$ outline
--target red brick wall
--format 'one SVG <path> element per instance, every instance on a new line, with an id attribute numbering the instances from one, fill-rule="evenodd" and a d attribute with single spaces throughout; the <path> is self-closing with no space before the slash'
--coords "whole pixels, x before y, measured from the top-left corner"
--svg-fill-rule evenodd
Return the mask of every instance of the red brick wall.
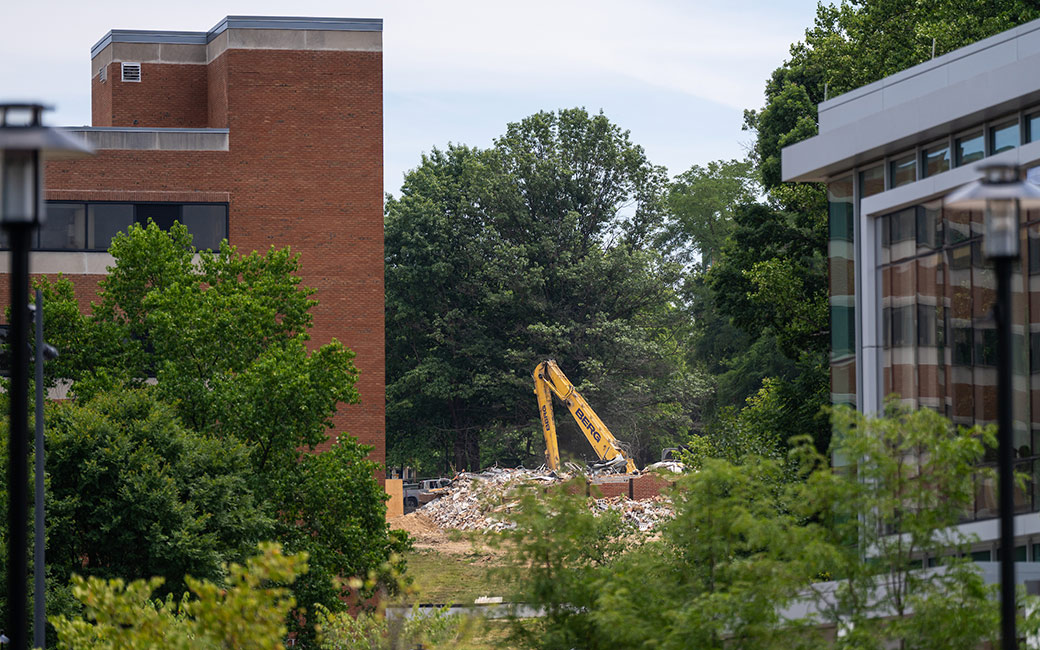
<path id="1" fill-rule="evenodd" d="M 632 479 L 632 498 L 636 500 L 644 500 L 658 495 L 670 485 L 670 482 L 654 474 L 646 474 Z"/>
<path id="2" fill-rule="evenodd" d="M 592 496 L 605 498 L 619 496 L 628 496 L 629 492 L 628 480 L 623 482 L 593 483 L 591 491 Z"/>
<path id="3" fill-rule="evenodd" d="M 207 103 L 208 88 L 207 77 L 207 66 L 200 64 L 175 64 L 141 63 L 141 82 L 122 82 L 120 62 L 110 65 L 108 80 L 104 85 L 109 85 L 111 96 L 111 126 L 185 128 L 202 128 L 208 125 L 209 113 Z"/>
<path id="4" fill-rule="evenodd" d="M 204 93 L 195 110 L 184 107 L 185 97 L 127 89 L 130 85 L 144 88 L 157 73 L 169 80 L 194 74 L 204 66 L 159 66 L 144 64 L 142 84 L 121 84 L 112 95 L 117 124 L 126 124 L 132 114 L 140 126 L 174 126 L 168 99 L 197 126 L 220 126 L 220 118 L 205 94 L 219 102 L 224 91 L 231 149 L 227 152 L 102 151 L 88 160 L 48 163 L 47 182 L 52 197 L 67 199 L 129 196 L 127 190 L 178 201 L 215 192 L 229 193 L 230 240 L 243 252 L 288 246 L 301 255 L 303 283 L 317 289 L 312 345 L 317 346 L 336 338 L 357 353 L 361 404 L 344 407 L 336 419 L 336 431 L 347 431 L 374 448 L 372 458 L 380 462 L 385 459 L 382 184 L 382 56 L 377 52 L 230 50 L 212 63 L 214 75 L 201 83 Z M 77 283 L 97 281 L 82 276 Z M 161 72 L 176 67 L 184 70 Z"/>
<path id="5" fill-rule="evenodd" d="M 92 71 L 91 92 L 92 126 L 107 127 L 112 126 L 112 84 L 107 80 L 101 83 L 99 73 L 100 66 Z M 109 80 L 114 69 L 118 70 L 118 65 L 108 64 L 107 69 Z"/>
<path id="6" fill-rule="evenodd" d="M 207 94 L 208 112 L 207 125 L 211 128 L 227 128 L 228 124 L 227 65 L 227 54 L 224 53 L 209 63 L 207 75 Z"/>

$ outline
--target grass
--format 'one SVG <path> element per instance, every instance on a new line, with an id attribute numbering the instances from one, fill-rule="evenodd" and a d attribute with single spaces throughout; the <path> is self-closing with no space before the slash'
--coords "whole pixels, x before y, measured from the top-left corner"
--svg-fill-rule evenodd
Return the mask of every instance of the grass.
<path id="1" fill-rule="evenodd" d="M 474 553 L 462 554 L 446 554 L 421 548 L 407 555 L 407 575 L 413 579 L 412 593 L 403 598 L 408 605 L 416 602 L 442 604 L 472 605 L 476 598 L 483 596 L 508 596 L 490 572 L 494 565 L 489 562 L 487 555 Z"/>

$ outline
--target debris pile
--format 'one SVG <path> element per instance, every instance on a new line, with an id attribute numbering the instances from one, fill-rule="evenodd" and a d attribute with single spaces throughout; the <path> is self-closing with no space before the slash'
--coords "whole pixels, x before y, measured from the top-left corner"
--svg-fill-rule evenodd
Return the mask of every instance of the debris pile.
<path id="1" fill-rule="evenodd" d="M 594 500 L 596 509 L 602 511 L 612 510 L 620 512 L 623 520 L 634 525 L 639 531 L 644 532 L 652 530 L 664 520 L 669 519 L 673 516 L 673 511 L 669 502 L 662 497 L 658 496 L 643 501 L 634 501 L 622 496 L 613 496 Z"/>
<path id="2" fill-rule="evenodd" d="M 502 515 L 519 504 L 507 497 L 522 484 L 556 484 L 570 479 L 570 475 L 556 475 L 543 468 L 532 470 L 522 468 L 508 469 L 494 467 L 480 473 L 461 473 L 441 497 L 421 507 L 420 512 L 442 529 L 502 531 L 513 526 L 503 519 Z M 658 497 L 642 501 L 634 501 L 622 496 L 590 499 L 591 507 L 598 511 L 614 510 L 620 512 L 623 519 L 643 531 L 652 530 L 662 521 L 673 516 L 668 500 Z"/>

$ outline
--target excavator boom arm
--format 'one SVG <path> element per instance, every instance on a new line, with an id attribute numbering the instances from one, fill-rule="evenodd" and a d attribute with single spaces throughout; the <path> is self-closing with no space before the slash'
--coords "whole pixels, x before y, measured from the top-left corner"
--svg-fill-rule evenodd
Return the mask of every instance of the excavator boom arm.
<path id="1" fill-rule="evenodd" d="M 554 394 L 566 405 L 601 461 L 609 461 L 621 457 L 626 461 L 626 473 L 637 473 L 634 461 L 621 451 L 614 436 L 588 403 L 574 387 L 552 359 L 538 365 L 534 371 L 535 389 L 538 398 L 543 434 L 546 440 L 547 463 L 550 469 L 557 470 L 559 462 L 559 455 L 550 393 Z"/>

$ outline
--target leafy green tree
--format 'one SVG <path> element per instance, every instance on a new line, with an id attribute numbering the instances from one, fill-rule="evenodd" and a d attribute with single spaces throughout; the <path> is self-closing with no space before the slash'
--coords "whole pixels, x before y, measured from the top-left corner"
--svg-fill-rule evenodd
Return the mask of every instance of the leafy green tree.
<path id="1" fill-rule="evenodd" d="M 820 593 L 816 601 L 823 621 L 850 631 L 843 647 L 882 648 L 891 642 L 905 648 L 974 648 L 995 638 L 998 620 L 994 593 L 983 585 L 978 569 L 963 556 L 973 539 L 955 527 L 964 511 L 971 507 L 978 480 L 993 482 L 992 473 L 979 468 L 987 448 L 996 445 L 993 429 L 957 429 L 944 417 L 926 408 L 911 413 L 892 405 L 886 417 L 868 417 L 845 407 L 834 410 L 835 440 L 833 453 L 841 465 L 834 468 L 807 447 L 802 450 L 809 455 L 804 467 L 816 467 L 803 484 L 795 484 L 791 501 L 797 511 L 818 522 L 827 544 L 817 545 L 819 569 L 839 579 L 832 594 Z M 956 626 L 949 623 L 953 612 L 958 612 Z"/>
<path id="2" fill-rule="evenodd" d="M 834 454 L 849 461 L 834 469 L 806 435 L 797 441 L 790 459 L 772 459 L 745 453 L 739 464 L 706 455 L 703 445 L 694 450 L 698 470 L 679 479 L 671 495 L 676 516 L 662 525 L 659 537 L 637 539 L 612 515 L 598 519 L 579 488 L 506 497 L 515 508 L 506 515 L 517 527 L 505 533 L 508 565 L 505 575 L 516 588 L 516 598 L 546 609 L 545 628 L 516 625 L 515 640 L 528 648 L 799 648 L 977 648 L 997 634 L 997 602 L 976 566 L 962 557 L 970 538 L 960 535 L 954 525 L 973 495 L 986 447 L 993 444 L 993 432 L 957 429 L 933 411 L 894 411 L 884 417 L 868 418 L 849 410 L 837 410 Z M 804 473 L 802 482 L 788 480 L 792 467 Z M 1036 616 L 1031 613 L 1021 628 L 1036 628 Z M 827 629 L 842 631 L 836 639 L 825 634 Z M 792 612 L 810 612 L 799 619 Z"/>
<path id="3" fill-rule="evenodd" d="M 504 531 L 499 541 L 507 552 L 507 565 L 500 572 L 503 579 L 515 589 L 511 600 L 542 608 L 544 613 L 533 626 L 518 620 L 513 621 L 511 639 L 522 647 L 550 650 L 567 650 L 577 647 L 593 650 L 621 647 L 616 640 L 599 628 L 592 614 L 598 606 L 602 585 L 611 579 L 618 559 L 638 543 L 631 526 L 624 523 L 618 513 L 611 511 L 598 515 L 589 510 L 583 482 L 573 482 L 565 486 L 556 486 L 547 493 L 537 490 L 526 490 L 521 494 L 508 496 L 517 506 L 508 514 L 515 528 Z"/>
<path id="4" fill-rule="evenodd" d="M 739 206 L 755 202 L 761 190 L 751 162 L 746 160 L 724 161 L 712 161 L 703 167 L 696 165 L 672 179 L 667 196 L 667 204 L 670 212 L 665 232 L 665 241 L 678 248 L 683 261 L 691 262 L 696 258 L 696 270 L 708 269 L 719 256 L 722 248 L 732 229 L 733 212 Z"/>
<path id="5" fill-rule="evenodd" d="M 474 469 L 497 460 L 528 461 L 542 458 L 529 374 L 540 360 L 556 358 L 622 440 L 628 438 L 641 462 L 655 455 L 655 448 L 689 428 L 704 390 L 700 376 L 683 358 L 689 323 L 674 303 L 679 267 L 665 261 L 653 245 L 664 223 L 664 171 L 648 162 L 642 150 L 605 117 L 574 109 L 539 113 L 509 126 L 489 151 L 456 146 L 424 156 L 421 165 L 407 175 L 400 198 L 389 198 L 386 207 L 387 411 L 389 457 L 395 462 L 419 462 L 423 470 Z M 574 428 L 563 422 L 562 437 L 578 439 L 580 452 L 588 447 Z"/>
<path id="6" fill-rule="evenodd" d="M 138 578 L 160 573 L 172 587 L 183 573 L 220 580 L 214 572 L 227 557 L 213 550 L 223 543 L 237 549 L 272 537 L 292 549 L 311 552 L 310 573 L 293 587 L 304 610 L 317 601 L 336 612 L 346 607 L 334 580 L 377 571 L 407 545 L 404 536 L 391 534 L 385 520 L 385 496 L 376 479 L 376 465 L 366 459 L 369 450 L 344 433 L 327 453 L 314 458 L 309 452 L 328 439 L 333 415 L 341 403 L 358 401 L 353 353 L 337 341 L 314 347 L 308 342 L 313 290 L 300 286 L 297 257 L 288 249 L 241 255 L 225 242 L 217 252 L 195 250 L 184 226 L 175 225 L 168 233 L 153 225 L 133 227 L 114 238 L 111 251 L 115 261 L 89 314 L 81 314 L 69 280 L 43 281 L 49 340 L 63 351 L 60 362 L 48 367 L 49 381 L 69 381 L 75 405 L 89 410 L 76 416 L 88 423 L 90 407 L 105 405 L 113 429 L 159 435 L 152 429 L 136 423 L 137 413 L 111 406 L 143 390 L 164 406 L 156 417 L 184 427 L 191 446 L 223 445 L 234 458 L 212 460 L 191 489 L 166 484 L 164 457 L 155 456 L 155 470 L 140 475 L 112 472 L 104 478 L 124 477 L 130 485 L 109 495 L 98 511 L 85 510 L 70 496 L 69 507 L 92 521 L 73 520 L 70 526 L 94 526 L 97 552 L 112 554 L 136 540 L 139 552 L 98 559 L 97 568 L 111 565 L 121 577 Z M 69 460 L 149 457 L 144 443 L 109 449 L 89 437 L 80 439 Z M 105 510 L 125 501 L 128 512 L 152 507 L 162 523 L 143 515 L 140 528 L 119 526 L 119 512 Z M 299 639 L 313 640 L 313 619 L 300 616 L 289 621 Z M 242 515 L 242 503 L 219 501 L 234 496 L 253 500 L 249 516 Z M 87 471 L 102 471 L 89 464 L 80 473 L 70 472 L 70 479 L 92 480 Z M 76 561 L 76 550 L 69 550 L 66 560 Z M 94 491 L 84 483 L 82 496 Z"/>
<path id="7" fill-rule="evenodd" d="M 828 365 L 829 339 L 825 245 L 826 231 L 822 224 L 795 213 L 778 210 L 766 205 L 756 204 L 739 207 L 735 212 L 733 232 L 724 246 L 721 258 L 705 275 L 715 307 L 752 340 L 774 347 L 784 358 L 779 360 L 770 347 L 752 344 L 744 354 L 737 353 L 731 367 L 752 358 L 761 359 L 768 350 L 773 379 L 764 386 L 770 398 L 761 400 L 749 395 L 747 405 L 733 405 L 750 410 L 746 415 L 718 417 L 709 427 L 710 434 L 718 438 L 739 438 L 748 432 L 747 422 L 766 420 L 773 424 L 766 432 L 774 439 L 762 443 L 770 446 L 778 438 L 782 447 L 792 435 L 810 433 L 821 451 L 828 448 L 831 427 L 821 409 L 829 400 Z"/>
<path id="8" fill-rule="evenodd" d="M 248 447 L 240 442 L 197 434 L 183 427 L 170 407 L 155 399 L 153 390 L 139 389 L 97 394 L 92 400 L 52 404 L 47 419 L 48 508 L 48 562 L 55 585 L 66 585 L 72 572 L 108 579 L 164 576 L 168 590 L 179 595 L 185 588 L 179 578 L 188 572 L 199 578 L 220 581 L 225 563 L 243 560 L 262 541 L 272 537 L 274 520 L 254 496 Z"/>
<path id="9" fill-rule="evenodd" d="M 201 648 L 212 649 L 283 648 L 287 634 L 285 619 L 296 604 L 286 585 L 307 571 L 306 555 L 284 556 L 277 545 L 262 545 L 260 555 L 248 559 L 244 565 L 231 564 L 226 567 L 227 581 L 221 584 L 185 576 L 193 597 L 176 600 L 171 595 L 164 600 L 152 598 L 163 583 L 162 577 L 128 582 L 118 578 L 110 579 L 73 577 L 73 592 L 85 610 L 82 617 L 51 616 L 50 622 L 57 628 L 60 649 L 75 650 L 97 648 L 115 650 L 163 647 L 184 650 Z"/>

